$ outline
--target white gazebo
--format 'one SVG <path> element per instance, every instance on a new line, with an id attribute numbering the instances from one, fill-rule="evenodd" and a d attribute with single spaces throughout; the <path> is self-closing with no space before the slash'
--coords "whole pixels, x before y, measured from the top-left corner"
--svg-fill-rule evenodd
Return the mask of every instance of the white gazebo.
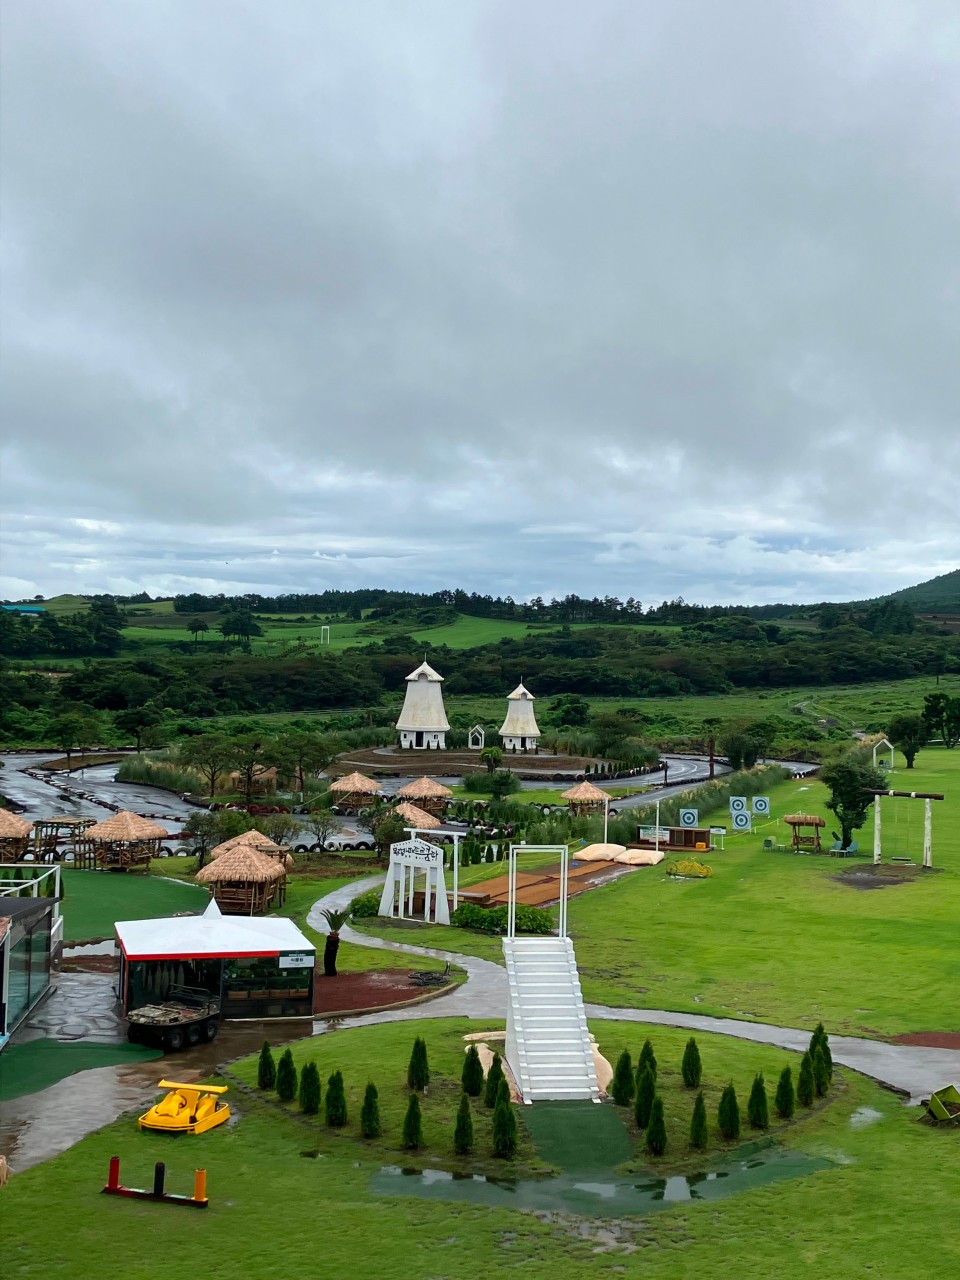
<path id="1" fill-rule="evenodd" d="M 450 727 L 444 710 L 442 688 L 443 678 L 425 661 L 406 678 L 407 685 L 403 708 L 396 726 L 400 736 L 400 747 L 410 749 L 445 749 L 445 736 Z"/>
<path id="2" fill-rule="evenodd" d="M 534 697 L 521 682 L 507 698 L 508 706 L 507 714 L 500 731 L 503 749 L 510 752 L 537 750 L 540 733 L 535 717 L 533 705 Z"/>

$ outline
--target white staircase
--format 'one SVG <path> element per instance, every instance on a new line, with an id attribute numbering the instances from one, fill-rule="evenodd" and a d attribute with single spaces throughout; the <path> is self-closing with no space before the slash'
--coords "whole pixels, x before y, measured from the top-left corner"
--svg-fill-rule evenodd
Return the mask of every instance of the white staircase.
<path id="1" fill-rule="evenodd" d="M 503 938 L 509 993 L 505 1057 L 526 1103 L 542 1100 L 599 1100 L 599 1090 L 573 946 L 570 938 L 514 938 Z"/>

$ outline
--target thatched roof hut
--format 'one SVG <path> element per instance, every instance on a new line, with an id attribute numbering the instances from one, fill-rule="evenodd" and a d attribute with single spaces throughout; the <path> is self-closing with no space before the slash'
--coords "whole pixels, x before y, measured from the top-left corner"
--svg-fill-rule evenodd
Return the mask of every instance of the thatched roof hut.
<path id="1" fill-rule="evenodd" d="M 151 859 L 159 854 L 160 842 L 169 835 L 166 828 L 131 811 L 122 811 L 110 818 L 89 827 L 85 834 L 85 839 L 98 847 L 96 857 L 101 868 L 116 868 L 124 870 L 132 866 L 149 864 Z"/>
<path id="2" fill-rule="evenodd" d="M 561 794 L 561 798 L 566 800 L 571 813 L 578 816 L 601 809 L 608 803 L 609 797 L 607 793 L 588 781 L 582 781 Z"/>
<path id="3" fill-rule="evenodd" d="M 19 861 L 26 853 L 29 847 L 32 824 L 4 808 L 0 808 L 0 861 L 7 860 Z"/>
<path id="4" fill-rule="evenodd" d="M 237 848 L 251 848 L 264 855 L 280 859 L 284 858 L 285 850 L 267 836 L 256 830 L 249 830 L 229 839 L 214 847 L 207 856 L 210 860 L 216 859 Z"/>
<path id="5" fill-rule="evenodd" d="M 440 820 L 432 814 L 408 802 L 403 802 L 396 806 L 396 812 L 404 821 L 407 826 L 420 829 L 437 829 L 442 825 Z"/>
<path id="6" fill-rule="evenodd" d="M 792 847 L 796 850 L 809 848 L 818 853 L 821 849 L 821 829 L 826 826 L 825 819 L 817 815 L 806 815 L 802 813 L 785 815 L 784 821 L 792 830 Z"/>
<path id="7" fill-rule="evenodd" d="M 415 804 L 428 812 L 436 814 L 442 813 L 453 794 L 452 790 L 429 777 L 423 776 L 396 791 L 397 796 L 402 799 L 415 802 Z"/>
<path id="8" fill-rule="evenodd" d="M 221 911 L 228 914 L 251 915 L 265 911 L 275 899 L 285 878 L 285 871 L 281 863 L 249 846 L 237 845 L 196 872 L 196 882 L 210 885 L 215 899 Z"/>
<path id="9" fill-rule="evenodd" d="M 329 791 L 335 796 L 337 806 L 343 810 L 356 810 L 367 806 L 382 790 L 381 784 L 357 771 L 336 780 L 330 784 Z"/>

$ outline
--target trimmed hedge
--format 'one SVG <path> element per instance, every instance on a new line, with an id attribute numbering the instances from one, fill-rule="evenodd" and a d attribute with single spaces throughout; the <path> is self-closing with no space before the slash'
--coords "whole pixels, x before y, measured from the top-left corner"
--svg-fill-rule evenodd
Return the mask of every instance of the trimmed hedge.
<path id="1" fill-rule="evenodd" d="M 492 908 L 482 908 L 470 903 L 461 903 L 451 915 L 451 925 L 497 935 L 505 935 L 507 930 L 507 909 L 505 905 Z M 516 912 L 516 927 L 518 933 L 545 935 L 552 934 L 554 926 L 550 911 L 517 903 Z"/>

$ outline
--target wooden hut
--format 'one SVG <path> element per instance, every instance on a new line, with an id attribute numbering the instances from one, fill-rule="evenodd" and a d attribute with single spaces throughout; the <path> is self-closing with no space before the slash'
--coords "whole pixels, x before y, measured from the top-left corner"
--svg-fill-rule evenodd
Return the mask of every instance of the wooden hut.
<path id="1" fill-rule="evenodd" d="M 341 811 L 350 811 L 355 812 L 363 808 L 367 808 L 380 793 L 382 789 L 379 783 L 358 772 L 354 772 L 331 783 L 329 790 L 335 798 L 336 807 Z"/>
<path id="2" fill-rule="evenodd" d="M 396 813 L 404 822 L 406 826 L 422 830 L 433 830 L 439 828 L 442 824 L 439 818 L 411 803 L 405 801 L 396 806 Z"/>
<path id="3" fill-rule="evenodd" d="M 32 824 L 5 808 L 0 808 L 0 861 L 18 862 L 28 853 Z"/>
<path id="4" fill-rule="evenodd" d="M 792 849 L 797 852 L 807 849 L 817 852 L 821 852 L 821 830 L 826 824 L 824 818 L 814 815 L 799 814 L 785 815 L 784 821 L 792 830 Z"/>
<path id="5" fill-rule="evenodd" d="M 250 848 L 261 854 L 274 858 L 283 865 L 288 865 L 289 854 L 288 849 L 278 844 L 262 833 L 256 830 L 249 830 L 218 845 L 209 852 L 208 859 L 213 860 L 237 848 Z"/>
<path id="6" fill-rule="evenodd" d="M 590 782 L 584 781 L 562 793 L 561 798 L 567 801 L 570 813 L 574 816 L 590 815 L 602 810 L 609 801 L 608 794 Z"/>
<path id="7" fill-rule="evenodd" d="M 452 790 L 425 775 L 413 782 L 398 790 L 396 794 L 399 799 L 412 802 L 421 809 L 438 816 L 444 812 L 448 803 L 453 797 Z"/>
<path id="8" fill-rule="evenodd" d="M 33 855 L 36 862 L 54 862 L 66 858 L 72 854 L 74 868 L 94 869 L 94 848 L 86 833 L 97 823 L 94 817 L 56 816 L 36 820 L 33 825 Z M 66 847 L 61 849 L 61 841 L 66 842 Z"/>
<path id="9" fill-rule="evenodd" d="M 248 846 L 238 846 L 210 862 L 196 873 L 196 882 L 209 885 L 219 908 L 225 914 L 251 915 L 264 913 L 275 901 L 282 901 L 286 874 L 282 863 Z"/>
<path id="10" fill-rule="evenodd" d="M 94 845 L 96 863 L 100 869 L 125 870 L 135 866 L 148 867 L 151 859 L 159 855 L 161 841 L 169 836 L 167 829 L 130 811 L 122 811 L 112 817 L 89 828 L 85 837 Z"/>

